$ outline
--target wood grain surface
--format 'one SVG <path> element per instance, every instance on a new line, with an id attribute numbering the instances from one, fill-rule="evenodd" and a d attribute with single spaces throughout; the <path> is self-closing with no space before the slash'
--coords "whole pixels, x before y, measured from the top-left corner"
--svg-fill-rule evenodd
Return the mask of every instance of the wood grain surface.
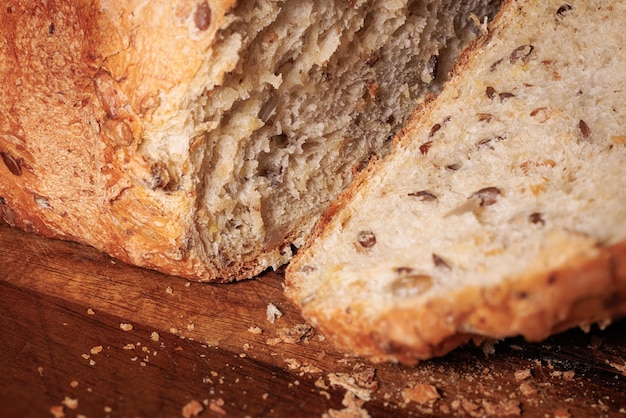
<path id="1" fill-rule="evenodd" d="M 618 322 L 604 329 L 572 330 L 537 344 L 514 339 L 461 348 L 447 356 L 410 367 L 393 364 L 375 364 L 340 354 L 311 329 L 282 295 L 282 273 L 271 271 L 254 280 L 224 285 L 196 283 L 119 263 L 90 248 L 72 243 L 46 239 L 0 225 L 0 417 L 252 417 L 427 416 L 626 417 L 626 321 Z M 271 302 L 284 314 L 271 324 L 265 311 Z"/>

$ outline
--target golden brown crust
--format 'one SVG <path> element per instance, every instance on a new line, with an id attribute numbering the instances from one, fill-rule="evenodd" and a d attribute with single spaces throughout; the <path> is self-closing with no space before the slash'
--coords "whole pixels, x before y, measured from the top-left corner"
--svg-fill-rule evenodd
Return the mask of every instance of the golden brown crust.
<path id="1" fill-rule="evenodd" d="M 303 306 L 303 312 L 322 333 L 345 352 L 370 358 L 374 361 L 397 361 L 409 364 L 444 354 L 477 336 L 497 336 L 501 338 L 521 335 L 531 341 L 539 341 L 553 334 L 572 327 L 609 322 L 613 319 L 626 315 L 626 241 L 616 245 L 599 249 L 597 253 L 571 262 L 566 267 L 540 275 L 531 275 L 518 279 L 505 281 L 492 287 L 467 287 L 450 294 L 430 299 L 423 305 L 397 306 L 388 311 L 373 323 L 366 321 L 359 307 L 352 306 L 350 312 L 340 310 L 327 314 L 328 318 L 318 322 L 314 302 Z M 376 330 L 384 330 L 385 338 L 378 338 Z"/>
<path id="2" fill-rule="evenodd" d="M 89 244 L 125 261 L 179 275 L 196 278 L 214 278 L 216 273 L 199 261 L 200 254 L 195 247 L 192 215 L 196 187 L 185 179 L 176 179 L 176 188 L 168 183 L 169 174 L 162 161 L 148 160 L 139 149 L 144 139 L 167 124 L 183 98 L 183 93 L 205 61 L 205 56 L 235 0 L 209 2 L 181 0 L 170 2 L 52 0 L 43 4 L 17 0 L 11 0 L 0 9 L 0 29 L 2 33 L 0 75 L 0 150 L 3 162 L 0 166 L 0 205 L 4 220 L 10 224 L 48 236 L 69 239 Z M 161 59 L 165 50 L 169 59 Z"/>

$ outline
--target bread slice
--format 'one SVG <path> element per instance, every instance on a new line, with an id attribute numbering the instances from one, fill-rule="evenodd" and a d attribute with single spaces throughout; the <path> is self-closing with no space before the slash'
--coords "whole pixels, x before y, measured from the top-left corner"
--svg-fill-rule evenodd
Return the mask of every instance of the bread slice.
<path id="1" fill-rule="evenodd" d="M 439 97 L 419 108 L 401 134 L 391 155 L 362 172 L 317 225 L 309 244 L 299 252 L 287 270 L 286 293 L 302 310 L 304 316 L 340 349 L 378 361 L 392 360 L 410 363 L 444 354 L 475 336 L 497 338 L 520 335 L 536 341 L 569 327 L 607 321 L 626 314 L 626 106 L 626 33 L 623 29 L 626 3 L 607 0 L 509 0 L 486 33 L 465 52 Z"/>
<path id="2" fill-rule="evenodd" d="M 291 244 L 300 245 L 329 201 L 352 180 L 354 172 L 372 156 L 386 154 L 393 132 L 397 132 L 424 93 L 439 91 L 444 76 L 478 27 L 468 18 L 493 16 L 498 0 L 397 0 L 393 1 L 251 0 L 97 1 L 51 0 L 42 4 L 20 0 L 11 0 L 0 10 L 0 157 L 0 219 L 27 230 L 89 244 L 127 262 L 195 279 L 225 281 L 250 277 L 291 257 Z"/>

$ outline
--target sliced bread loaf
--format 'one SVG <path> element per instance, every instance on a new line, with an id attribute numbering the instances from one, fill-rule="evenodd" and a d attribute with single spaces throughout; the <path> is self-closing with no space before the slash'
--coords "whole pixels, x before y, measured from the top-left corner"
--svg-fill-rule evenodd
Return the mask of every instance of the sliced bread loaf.
<path id="1" fill-rule="evenodd" d="M 497 338 L 522 335 L 534 341 L 569 327 L 607 321 L 626 314 L 626 71 L 626 32 L 623 28 L 626 3 L 612 0 L 508 0 L 486 33 L 465 52 L 440 96 L 419 108 L 402 132 L 392 155 L 364 170 L 318 224 L 308 245 L 300 251 L 287 270 L 286 293 L 308 320 L 341 349 L 377 360 L 395 360 L 409 363 L 446 353 L 474 336 Z"/>
<path id="2" fill-rule="evenodd" d="M 443 76 L 478 28 L 468 17 L 493 16 L 498 0 L 402 0 L 391 1 L 253 0 L 98 1 L 52 0 L 42 3 L 23 0 L 9 0 L 0 11 L 0 220 L 41 234 L 87 243 L 127 262 L 195 279 L 224 281 L 247 278 L 289 259 L 292 244 L 300 245 L 329 201 L 351 181 L 354 172 L 372 156 L 386 154 L 390 140 L 425 93 L 439 91 Z"/>

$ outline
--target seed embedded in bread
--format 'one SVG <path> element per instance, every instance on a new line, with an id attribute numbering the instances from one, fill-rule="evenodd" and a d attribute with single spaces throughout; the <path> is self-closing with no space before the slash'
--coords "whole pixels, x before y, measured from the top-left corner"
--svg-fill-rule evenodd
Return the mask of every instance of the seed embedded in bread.
<path id="1" fill-rule="evenodd" d="M 1 151 L 0 156 L 4 164 L 14 176 L 22 176 L 22 169 L 18 160 L 15 159 L 9 152 Z"/>
<path id="2" fill-rule="evenodd" d="M 567 4 L 564 4 L 557 9 L 556 14 L 560 16 L 565 16 L 568 12 L 572 10 L 572 6 L 571 5 L 566 3 Z"/>
<path id="3" fill-rule="evenodd" d="M 200 1 L 197 5 L 196 10 L 194 14 L 194 22 L 197 29 L 201 31 L 206 31 L 210 27 L 211 23 L 212 11 L 210 6 L 206 0 L 204 1 Z"/>
<path id="4" fill-rule="evenodd" d="M 509 61 L 511 64 L 515 64 L 519 61 L 526 63 L 529 59 L 530 55 L 534 49 L 534 45 L 522 45 L 513 50 L 509 57 Z"/>
<path id="5" fill-rule="evenodd" d="M 420 146 L 420 148 L 419 148 L 422 155 L 426 155 L 430 149 L 433 144 L 433 141 L 428 141 Z"/>
<path id="6" fill-rule="evenodd" d="M 495 187 L 488 187 L 481 189 L 471 195 L 471 198 L 476 198 L 480 199 L 480 206 L 489 206 L 495 204 L 502 193 L 499 188 Z"/>
<path id="7" fill-rule="evenodd" d="M 368 230 L 364 230 L 359 232 L 357 238 L 358 243 L 364 248 L 370 248 L 376 245 L 377 239 L 376 241 L 376 237 L 373 232 Z"/>
<path id="8" fill-rule="evenodd" d="M 440 256 L 434 253 L 432 255 L 433 262 L 435 266 L 435 267 L 442 268 L 447 270 L 451 270 L 451 266 Z"/>
<path id="9" fill-rule="evenodd" d="M 542 214 L 538 212 L 535 212 L 529 215 L 529 221 L 534 224 L 536 224 L 545 225 L 545 221 Z"/>
<path id="10" fill-rule="evenodd" d="M 581 119 L 579 122 L 579 128 L 581 132 L 584 139 L 589 139 L 589 138 L 591 135 L 591 131 L 589 127 L 585 121 Z"/>
<path id="11" fill-rule="evenodd" d="M 417 198 L 417 200 L 422 201 L 433 201 L 437 200 L 437 196 L 433 193 L 427 190 L 423 190 L 418 192 L 408 194 L 409 196 Z"/>

